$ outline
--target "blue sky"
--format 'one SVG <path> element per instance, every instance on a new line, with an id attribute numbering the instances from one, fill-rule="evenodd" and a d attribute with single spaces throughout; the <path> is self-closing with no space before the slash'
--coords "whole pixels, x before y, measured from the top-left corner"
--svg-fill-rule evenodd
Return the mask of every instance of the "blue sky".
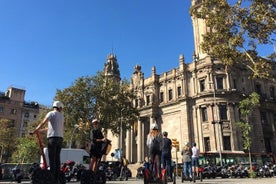
<path id="1" fill-rule="evenodd" d="M 155 65 L 158 74 L 165 72 L 178 67 L 180 54 L 184 54 L 187 63 L 191 62 L 194 48 L 192 24 L 188 9 L 192 3 L 188 0 L 175 0 L 171 1 L 165 0 L 0 0 L 0 60 L 1 64 L 0 79 L 0 91 L 4 92 L 10 86 L 21 88 L 26 90 L 25 101 L 36 101 L 47 106 L 52 104 L 57 89 L 63 89 L 71 86 L 76 79 L 83 76 L 94 76 L 98 70 L 103 70 L 107 55 L 112 52 L 116 54 L 122 78 L 130 79 L 136 64 L 141 65 L 146 78 L 150 76 L 151 68 Z"/>

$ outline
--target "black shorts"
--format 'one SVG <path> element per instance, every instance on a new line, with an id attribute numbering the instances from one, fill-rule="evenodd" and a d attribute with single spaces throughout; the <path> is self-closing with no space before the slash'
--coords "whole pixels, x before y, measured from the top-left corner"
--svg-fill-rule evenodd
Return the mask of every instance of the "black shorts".
<path id="1" fill-rule="evenodd" d="M 92 157 L 101 158 L 102 157 L 101 150 L 101 146 L 99 145 L 91 144 L 90 151 L 90 159 Z"/>

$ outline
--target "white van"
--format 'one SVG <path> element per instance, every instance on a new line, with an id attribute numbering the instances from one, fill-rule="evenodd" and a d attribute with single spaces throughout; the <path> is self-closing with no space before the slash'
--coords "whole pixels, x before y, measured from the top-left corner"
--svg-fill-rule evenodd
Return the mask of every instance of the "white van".
<path id="1" fill-rule="evenodd" d="M 60 157 L 61 161 L 61 164 L 65 163 L 67 160 L 71 160 L 75 162 L 77 164 L 83 164 L 88 170 L 89 166 L 90 158 L 89 154 L 86 150 L 82 149 L 77 149 L 63 148 L 61 151 Z M 47 166 L 49 166 L 48 149 L 49 148 L 44 148 L 44 153 L 46 157 Z M 41 155 L 41 164 L 43 163 L 43 159 Z"/>

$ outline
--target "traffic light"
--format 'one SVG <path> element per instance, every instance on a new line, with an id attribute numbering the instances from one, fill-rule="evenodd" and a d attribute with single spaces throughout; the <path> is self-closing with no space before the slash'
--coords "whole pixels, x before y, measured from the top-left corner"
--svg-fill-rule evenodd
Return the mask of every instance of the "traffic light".
<path id="1" fill-rule="evenodd" d="M 178 139 L 174 138 L 170 140 L 172 140 L 172 147 L 174 147 L 178 152 L 179 150 L 179 141 L 176 140 Z"/>

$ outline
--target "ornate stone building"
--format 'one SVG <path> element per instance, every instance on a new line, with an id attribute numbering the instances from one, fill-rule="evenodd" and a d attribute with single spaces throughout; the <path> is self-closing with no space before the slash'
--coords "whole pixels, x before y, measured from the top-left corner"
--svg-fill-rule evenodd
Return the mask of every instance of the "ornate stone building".
<path id="1" fill-rule="evenodd" d="M 261 105 L 254 110 L 253 116 L 250 117 L 250 122 L 253 127 L 252 137 L 253 141 L 251 148 L 252 152 L 271 152 L 276 153 L 276 103 L 275 92 L 276 84 L 275 80 L 276 72 L 276 66 L 273 66 L 273 72 L 274 80 L 254 80 L 249 78 L 250 72 L 244 68 L 240 67 L 226 67 L 223 63 L 218 60 L 211 59 L 208 55 L 201 50 L 199 46 L 202 41 L 202 34 L 206 33 L 207 29 L 204 20 L 192 17 L 194 33 L 195 51 L 193 61 L 186 63 L 183 54 L 179 58 L 179 66 L 167 72 L 160 74 L 156 74 L 156 68 L 152 67 L 151 77 L 145 78 L 141 66 L 136 65 L 130 83 L 130 88 L 139 97 L 132 103 L 140 110 L 140 117 L 138 122 L 134 124 L 134 128 L 126 133 L 125 141 L 126 155 L 131 162 L 142 162 L 145 156 L 148 156 L 148 150 L 146 146 L 146 138 L 151 124 L 156 122 L 160 127 L 162 131 L 167 131 L 170 138 L 175 138 L 180 142 L 180 146 L 183 146 L 185 142 L 196 142 L 201 152 L 243 151 L 243 147 L 242 138 L 240 130 L 234 123 L 240 121 L 240 115 L 238 106 L 239 102 L 254 91 L 261 95 Z M 173 156 L 180 158 L 180 151 L 173 150 Z M 192 5 L 199 1 L 193 0 Z"/>

